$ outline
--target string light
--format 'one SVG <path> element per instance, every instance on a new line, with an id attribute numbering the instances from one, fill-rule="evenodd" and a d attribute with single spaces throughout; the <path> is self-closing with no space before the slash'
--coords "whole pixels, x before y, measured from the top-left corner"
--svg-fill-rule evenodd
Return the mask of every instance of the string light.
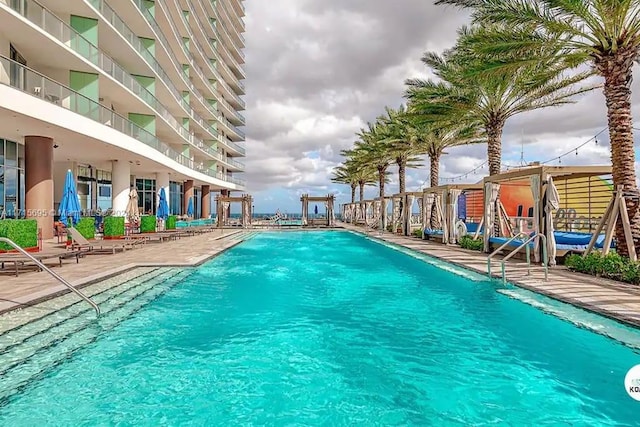
<path id="1" fill-rule="evenodd" d="M 556 161 L 560 164 L 562 164 L 562 159 L 574 152 L 577 157 L 579 154 L 579 149 L 593 141 L 595 145 L 599 145 L 598 137 L 609 129 L 605 127 L 592 137 L 575 147 L 559 156 L 557 156 L 540 163 L 541 165 L 550 163 Z M 480 165 L 460 175 L 452 177 L 438 179 L 442 182 L 454 182 L 458 180 L 467 179 L 469 175 L 472 175 L 479 171 L 485 169 L 483 168 L 489 164 L 487 160 Z M 502 163 L 502 167 L 507 170 L 522 167 Z M 633 130 L 640 131 L 640 128 L 633 127 Z M 423 187 L 427 180 L 425 180 L 420 187 Z"/>

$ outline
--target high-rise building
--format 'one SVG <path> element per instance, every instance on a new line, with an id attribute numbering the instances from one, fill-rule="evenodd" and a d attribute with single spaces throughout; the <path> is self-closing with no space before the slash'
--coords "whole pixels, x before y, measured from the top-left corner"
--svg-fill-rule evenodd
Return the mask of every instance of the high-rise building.
<path id="1" fill-rule="evenodd" d="M 245 155 L 243 125 L 244 95 L 244 7 L 242 0 L 0 0 L 0 217 L 37 217 L 44 239 L 52 235 L 54 218 L 63 190 L 65 175 L 69 169 L 74 173 L 82 208 L 88 211 L 111 209 L 115 215 L 124 215 L 131 188 L 137 188 L 142 212 L 155 212 L 159 189 L 165 188 L 171 214 L 184 215 L 191 198 L 195 217 L 209 217 L 214 192 L 243 191 L 245 183 L 237 177 L 245 168 L 238 159 Z"/>

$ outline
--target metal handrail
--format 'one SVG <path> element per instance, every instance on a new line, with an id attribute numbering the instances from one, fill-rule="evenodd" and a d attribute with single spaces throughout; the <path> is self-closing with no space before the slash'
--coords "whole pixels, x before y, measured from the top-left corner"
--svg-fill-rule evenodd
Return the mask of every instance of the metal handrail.
<path id="1" fill-rule="evenodd" d="M 546 236 L 541 233 L 536 233 L 525 241 L 505 257 L 501 260 L 501 270 L 503 283 L 506 283 L 506 262 L 518 252 L 521 248 L 525 247 L 526 256 L 527 264 L 527 274 L 530 275 L 531 273 L 530 267 L 531 267 L 529 243 L 538 237 L 542 238 L 543 260 L 542 260 L 544 268 L 545 280 L 546 282 L 548 279 L 548 261 L 546 240 Z"/>
<path id="2" fill-rule="evenodd" d="M 511 238 L 501 246 L 498 248 L 487 257 L 487 272 L 489 277 L 491 278 L 491 260 L 495 255 L 501 251 L 506 247 L 512 242 L 522 236 L 527 237 L 529 235 L 523 232 L 520 232 Z"/>
<path id="3" fill-rule="evenodd" d="M 5 237 L 0 237 L 0 241 L 9 245 L 28 258 L 35 263 L 38 267 L 47 272 L 52 276 L 58 281 L 80 297 L 92 306 L 96 312 L 96 316 L 100 316 L 100 309 L 96 303 L 79 290 L 77 289 L 67 281 L 42 263 L 29 253 L 15 243 L 11 240 Z"/>

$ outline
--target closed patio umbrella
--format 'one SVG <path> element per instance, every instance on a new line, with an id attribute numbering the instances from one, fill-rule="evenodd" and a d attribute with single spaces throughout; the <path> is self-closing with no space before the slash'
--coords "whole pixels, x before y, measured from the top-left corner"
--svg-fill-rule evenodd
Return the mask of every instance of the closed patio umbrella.
<path id="1" fill-rule="evenodd" d="M 166 193 L 164 188 L 161 188 L 159 194 L 159 200 L 156 215 L 158 219 L 166 220 L 168 218 L 169 214 L 169 207 L 167 202 Z"/>
<path id="2" fill-rule="evenodd" d="M 58 213 L 60 217 L 60 221 L 66 226 L 72 226 L 77 224 L 80 220 L 80 214 L 81 208 L 72 171 L 68 170 L 66 175 L 63 195 L 59 207 Z M 70 218 L 71 223 L 68 222 Z"/>
<path id="3" fill-rule="evenodd" d="M 138 201 L 138 194 L 136 189 L 132 188 L 129 194 L 129 199 L 127 207 L 125 212 L 129 222 L 138 222 L 140 216 L 139 212 Z"/>
<path id="4" fill-rule="evenodd" d="M 187 212 L 187 216 L 189 217 L 193 217 L 194 215 L 193 197 L 190 197 L 188 203 Z"/>

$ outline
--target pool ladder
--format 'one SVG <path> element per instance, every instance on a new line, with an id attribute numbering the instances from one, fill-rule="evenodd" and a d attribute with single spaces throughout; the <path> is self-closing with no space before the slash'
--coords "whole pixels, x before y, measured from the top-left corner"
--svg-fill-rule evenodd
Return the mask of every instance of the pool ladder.
<path id="1" fill-rule="evenodd" d="M 505 257 L 501 261 L 501 274 L 503 283 L 506 284 L 506 262 L 510 259 L 524 247 L 525 248 L 527 267 L 527 274 L 531 275 L 531 253 L 529 243 L 538 238 L 541 238 L 542 242 L 543 259 L 542 262 L 544 270 L 544 280 L 548 281 L 548 270 L 547 239 L 545 235 L 541 233 L 536 233 L 531 236 L 523 232 L 519 232 L 498 248 L 487 257 L 487 272 L 490 279 L 491 277 L 491 262 L 493 257 L 500 252 L 511 243 L 521 237 L 528 237 L 523 243 L 513 250 Z"/>
<path id="2" fill-rule="evenodd" d="M 83 293 L 72 285 L 66 280 L 53 271 L 22 248 L 13 241 L 5 237 L 0 237 L 0 241 L 9 245 L 36 264 L 39 268 L 48 273 L 58 281 L 85 301 L 95 310 L 97 316 L 100 316 L 100 309 L 96 303 Z"/>

